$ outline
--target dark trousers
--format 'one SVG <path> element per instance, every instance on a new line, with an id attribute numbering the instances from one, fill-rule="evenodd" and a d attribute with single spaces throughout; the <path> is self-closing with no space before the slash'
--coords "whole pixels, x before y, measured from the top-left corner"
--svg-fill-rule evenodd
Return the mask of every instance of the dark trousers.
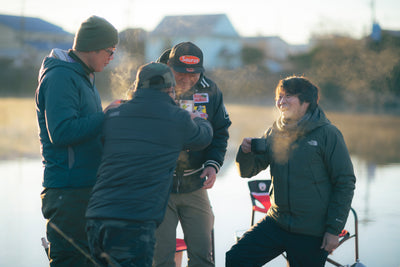
<path id="1" fill-rule="evenodd" d="M 85 217 L 85 213 L 92 188 L 65 189 L 55 188 L 47 188 L 41 193 L 42 203 L 42 212 L 44 217 L 47 221 L 46 230 L 49 243 L 49 254 L 50 266 L 55 267 L 67 267 L 74 266 L 78 267 L 89 266 L 94 266 L 91 262 L 69 242 L 48 224 L 53 223 L 82 249 L 89 254 L 88 244 L 85 229 L 86 222 Z"/>
<path id="2" fill-rule="evenodd" d="M 226 253 L 226 267 L 256 267 L 261 266 L 270 261 L 281 254 L 286 251 L 288 260 L 291 267 L 324 267 L 328 252 L 320 248 L 322 241 L 322 237 L 317 237 L 292 233 L 284 230 L 278 226 L 274 220 L 266 216 L 266 217 L 244 234 L 242 238 Z"/>
<path id="3" fill-rule="evenodd" d="M 88 219 L 87 224 L 87 232 L 91 254 L 101 266 L 141 267 L 151 267 L 154 253 L 156 222 L 137 222 L 122 220 L 114 220 L 108 219 L 104 220 L 96 219 Z M 114 263 L 118 263 L 119 265 L 113 264 Z"/>

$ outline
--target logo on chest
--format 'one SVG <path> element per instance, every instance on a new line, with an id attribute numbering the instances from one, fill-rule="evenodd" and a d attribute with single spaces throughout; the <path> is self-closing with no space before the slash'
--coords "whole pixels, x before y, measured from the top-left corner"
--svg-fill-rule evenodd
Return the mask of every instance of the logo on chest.
<path id="1" fill-rule="evenodd" d="M 209 101 L 209 97 L 208 93 L 197 93 L 193 95 L 193 99 L 194 103 L 208 103 Z"/>

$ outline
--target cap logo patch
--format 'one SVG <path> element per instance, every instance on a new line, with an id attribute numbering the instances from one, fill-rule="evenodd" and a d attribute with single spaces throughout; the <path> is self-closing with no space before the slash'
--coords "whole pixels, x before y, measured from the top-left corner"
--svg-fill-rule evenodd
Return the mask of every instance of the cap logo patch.
<path id="1" fill-rule="evenodd" d="M 179 57 L 179 61 L 180 61 L 185 64 L 198 64 L 200 61 L 201 60 L 197 57 L 195 56 L 186 55 Z"/>

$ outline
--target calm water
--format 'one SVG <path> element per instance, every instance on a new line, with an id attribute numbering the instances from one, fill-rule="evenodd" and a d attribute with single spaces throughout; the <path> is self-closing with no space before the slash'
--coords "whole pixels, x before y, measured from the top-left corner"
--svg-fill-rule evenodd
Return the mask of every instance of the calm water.
<path id="1" fill-rule="evenodd" d="M 40 199 L 42 172 L 40 159 L 20 159 L 11 161 L 0 161 L 0 266 L 7 267 L 44 266 L 48 265 L 47 259 L 41 244 L 40 238 L 45 235 L 45 223 L 40 210 Z M 400 267 L 400 196 L 399 192 L 400 184 L 400 163 L 392 165 L 376 166 L 353 158 L 357 179 L 357 186 L 352 206 L 356 209 L 359 218 L 360 252 L 360 258 L 362 263 L 369 267 Z M 234 243 L 234 235 L 236 231 L 245 230 L 250 226 L 251 205 L 248 193 L 247 180 L 238 177 L 234 164 L 226 164 L 223 168 L 213 189 L 209 192 L 216 218 L 215 225 L 216 267 L 224 267 L 224 254 Z M 348 242 L 335 251 L 333 257 L 346 264 L 352 264 L 354 260 L 354 242 Z M 286 266 L 281 256 L 266 266 Z M 350 214 L 347 227 L 352 233 L 353 221 Z M 233 162 L 233 158 L 227 158 L 226 163 Z M 262 173 L 258 177 L 266 177 L 268 173 Z"/>

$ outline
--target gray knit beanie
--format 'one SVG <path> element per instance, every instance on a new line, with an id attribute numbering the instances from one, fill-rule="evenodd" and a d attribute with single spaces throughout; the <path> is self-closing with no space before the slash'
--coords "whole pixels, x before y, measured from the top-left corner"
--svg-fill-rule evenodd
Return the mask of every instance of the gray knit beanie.
<path id="1" fill-rule="evenodd" d="M 74 40 L 73 49 L 78 51 L 82 51 L 86 52 L 91 51 L 95 51 L 115 46 L 118 42 L 118 32 L 115 27 L 103 18 L 96 16 L 92 16 L 82 23 L 75 36 Z"/>

